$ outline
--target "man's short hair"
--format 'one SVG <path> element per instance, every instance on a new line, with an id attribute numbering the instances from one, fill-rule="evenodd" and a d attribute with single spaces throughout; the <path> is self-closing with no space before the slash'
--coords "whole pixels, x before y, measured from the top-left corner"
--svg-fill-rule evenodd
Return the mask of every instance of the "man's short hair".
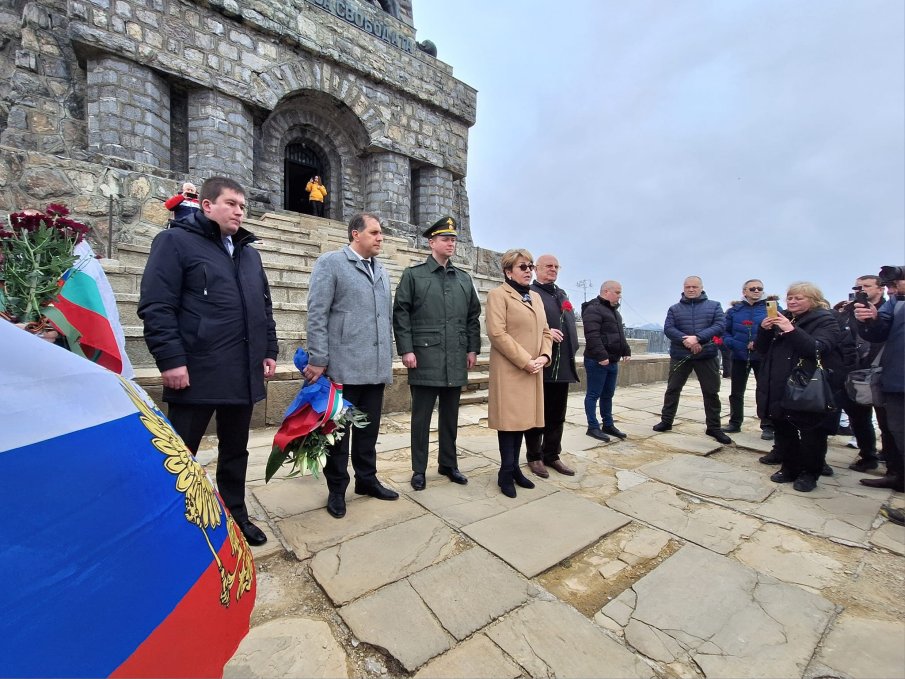
<path id="1" fill-rule="evenodd" d="M 365 223 L 365 219 L 368 218 L 375 220 L 382 228 L 379 217 L 373 213 L 364 212 L 354 215 L 348 224 L 348 238 L 349 242 L 353 241 L 352 233 L 355 231 L 363 232 L 366 228 Z"/>
<path id="2" fill-rule="evenodd" d="M 763 281 L 760 279 L 749 279 L 743 283 L 743 290 L 747 288 L 751 283 L 756 282 L 761 283 L 762 285 Z"/>
<path id="3" fill-rule="evenodd" d="M 209 200 L 214 203 L 224 190 L 231 190 L 245 197 L 245 190 L 238 182 L 230 178 L 222 176 L 215 176 L 207 179 L 202 185 L 199 195 L 199 201 Z"/>
<path id="4" fill-rule="evenodd" d="M 855 280 L 859 281 L 863 281 L 868 280 L 873 281 L 874 286 L 882 287 L 879 276 L 873 274 L 869 275 L 860 276 Z"/>
<path id="5" fill-rule="evenodd" d="M 618 281 L 612 280 L 606 280 L 601 284 L 599 294 L 601 295 L 608 289 L 612 289 L 613 286 L 619 284 Z"/>

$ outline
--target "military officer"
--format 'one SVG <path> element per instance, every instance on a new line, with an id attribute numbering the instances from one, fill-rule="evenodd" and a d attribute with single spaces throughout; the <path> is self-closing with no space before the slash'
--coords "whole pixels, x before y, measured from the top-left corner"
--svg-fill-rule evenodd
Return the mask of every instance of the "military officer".
<path id="1" fill-rule="evenodd" d="M 425 231 L 431 253 L 425 262 L 405 269 L 395 292 L 393 323 L 397 350 L 407 370 L 412 400 L 411 435 L 412 474 L 411 485 L 417 491 L 425 489 L 430 423 L 435 403 L 439 400 L 439 473 L 459 484 L 467 484 L 467 479 L 457 468 L 456 444 L 458 413 L 461 389 L 467 382 L 468 370 L 475 365 L 480 348 L 480 301 L 469 274 L 450 263 L 457 244 L 456 222 L 451 216 L 444 216 Z"/>

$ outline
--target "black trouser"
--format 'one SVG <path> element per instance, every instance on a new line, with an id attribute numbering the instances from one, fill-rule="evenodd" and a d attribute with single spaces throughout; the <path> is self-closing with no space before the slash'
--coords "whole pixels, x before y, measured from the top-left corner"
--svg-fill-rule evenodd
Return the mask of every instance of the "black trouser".
<path id="1" fill-rule="evenodd" d="M 348 469 L 350 454 L 356 482 L 366 486 L 377 482 L 376 473 L 376 443 L 379 431 L 385 384 L 363 385 L 353 385 L 345 384 L 343 388 L 343 397 L 368 416 L 368 425 L 364 428 L 356 428 L 347 425 L 345 434 L 339 442 L 330 447 L 330 451 L 323 470 L 329 491 L 344 494 L 350 480 Z"/>
<path id="2" fill-rule="evenodd" d="M 411 443 L 412 471 L 424 473 L 427 467 L 430 427 L 434 404 L 439 400 L 438 412 L 439 466 L 451 469 L 457 468 L 456 444 L 458 425 L 458 416 L 461 387 L 435 387 L 416 385 L 410 385 L 412 404 L 411 427 Z"/>
<path id="3" fill-rule="evenodd" d="M 885 406 L 874 406 L 874 410 L 876 414 L 877 422 L 880 429 L 880 433 L 881 447 L 884 453 L 884 458 L 886 450 L 898 450 L 894 439 L 889 429 Z"/>
<path id="4" fill-rule="evenodd" d="M 309 200 L 313 215 L 323 217 L 324 215 L 324 205 L 323 201 Z"/>
<path id="5" fill-rule="evenodd" d="M 544 463 L 549 464 L 559 459 L 561 450 L 561 442 L 566 414 L 569 389 L 570 384 L 566 382 L 543 382 L 544 408 L 544 427 L 531 428 L 524 433 L 528 461 L 535 461 L 543 459 Z"/>
<path id="6" fill-rule="evenodd" d="M 681 391 L 692 371 L 696 374 L 703 396 L 707 430 L 720 430 L 720 401 L 719 396 L 720 378 L 719 358 L 715 356 L 707 359 L 696 359 L 690 358 L 683 362 L 679 359 L 670 359 L 670 373 L 664 398 L 664 404 L 661 413 L 661 420 L 667 424 L 672 425 L 678 407 Z"/>
<path id="7" fill-rule="evenodd" d="M 887 467 L 887 474 L 896 476 L 901 479 L 905 476 L 905 395 L 901 392 L 884 392 L 885 404 L 884 403 L 887 427 L 896 449 L 888 452 L 884 447 L 884 455 Z"/>
<path id="8" fill-rule="evenodd" d="M 729 399 L 730 409 L 729 426 L 741 427 L 744 416 L 744 396 L 746 391 L 749 372 L 754 372 L 755 381 L 759 380 L 760 361 L 751 362 L 744 360 L 733 359 L 731 363 L 731 390 Z M 760 425 L 762 430 L 772 430 L 772 422 L 768 419 L 762 419 Z"/>
<path id="9" fill-rule="evenodd" d="M 876 434 L 873 423 L 873 406 L 854 403 L 844 389 L 838 392 L 839 401 L 838 405 L 845 411 L 848 416 L 851 429 L 857 443 L 860 457 L 866 460 L 876 460 L 877 456 L 876 443 Z"/>
<path id="10" fill-rule="evenodd" d="M 520 431 L 498 431 L 498 438 L 501 460 L 501 466 L 498 475 L 498 485 L 512 485 L 515 472 L 518 465 L 521 446 L 524 432 Z"/>
<path id="11" fill-rule="evenodd" d="M 170 403 L 168 407 L 168 417 L 174 429 L 182 438 L 189 450 L 195 455 L 213 414 L 216 413 L 216 428 L 218 440 L 218 457 L 216 473 L 216 480 L 219 493 L 224 503 L 237 522 L 249 519 L 244 499 L 248 455 L 247 445 L 253 405 L 217 405 Z"/>
<path id="12" fill-rule="evenodd" d="M 775 430 L 774 451 L 780 455 L 782 460 L 782 471 L 794 478 L 803 472 L 818 477 L 824 466 L 827 449 L 828 431 L 822 426 L 805 427 L 799 428 L 786 419 L 781 418 L 773 421 Z"/>

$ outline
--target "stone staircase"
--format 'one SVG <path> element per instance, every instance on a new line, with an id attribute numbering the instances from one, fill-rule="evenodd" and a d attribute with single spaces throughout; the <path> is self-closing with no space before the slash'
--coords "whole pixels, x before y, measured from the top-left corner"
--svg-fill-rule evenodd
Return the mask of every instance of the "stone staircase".
<path id="1" fill-rule="evenodd" d="M 272 212 L 246 219 L 244 225 L 261 240 L 255 246 L 261 256 L 270 285 L 279 346 L 277 376 L 267 384 L 267 399 L 256 407 L 253 426 L 278 424 L 286 407 L 299 390 L 301 377 L 291 361 L 296 349 L 305 345 L 308 284 L 315 260 L 322 254 L 339 248 L 348 242 L 346 225 L 336 221 L 288 212 Z M 142 244 L 122 244 L 117 247 L 117 259 L 102 262 L 116 296 L 126 339 L 126 349 L 136 371 L 137 380 L 159 403 L 162 389 L 159 374 L 144 342 L 141 322 L 137 315 L 141 278 L 150 248 Z M 385 235 L 381 261 L 389 273 L 391 289 L 394 290 L 404 269 L 425 259 L 429 249 L 415 247 L 405 238 Z M 489 382 L 489 345 L 482 315 L 481 323 L 483 351 L 462 395 L 462 404 L 486 401 Z M 633 373 L 644 373 L 642 379 L 624 374 L 626 384 L 665 379 L 660 357 L 645 356 L 646 340 L 629 340 L 640 361 L 632 360 Z M 398 358 L 394 364 L 394 383 L 386 392 L 385 411 L 407 411 L 411 406 L 405 370 Z M 472 275 L 483 308 L 488 292 L 500 284 L 501 277 L 478 272 L 475 263 L 457 259 L 456 263 Z"/>

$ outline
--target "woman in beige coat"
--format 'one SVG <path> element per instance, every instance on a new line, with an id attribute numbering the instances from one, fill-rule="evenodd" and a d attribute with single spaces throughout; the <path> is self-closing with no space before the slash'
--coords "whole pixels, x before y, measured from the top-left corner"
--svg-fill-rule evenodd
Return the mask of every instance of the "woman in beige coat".
<path id="1" fill-rule="evenodd" d="M 514 483 L 524 488 L 533 488 L 534 484 L 522 473 L 518 464 L 523 435 L 526 430 L 543 426 L 543 367 L 549 363 L 552 350 L 552 341 L 542 300 L 538 294 L 529 289 L 535 267 L 531 253 L 521 248 L 505 252 L 501 262 L 506 282 L 488 294 L 486 309 L 486 326 L 491 345 L 490 360 L 489 427 L 498 430 L 501 464 L 497 483 L 507 497 L 516 497 Z"/>

